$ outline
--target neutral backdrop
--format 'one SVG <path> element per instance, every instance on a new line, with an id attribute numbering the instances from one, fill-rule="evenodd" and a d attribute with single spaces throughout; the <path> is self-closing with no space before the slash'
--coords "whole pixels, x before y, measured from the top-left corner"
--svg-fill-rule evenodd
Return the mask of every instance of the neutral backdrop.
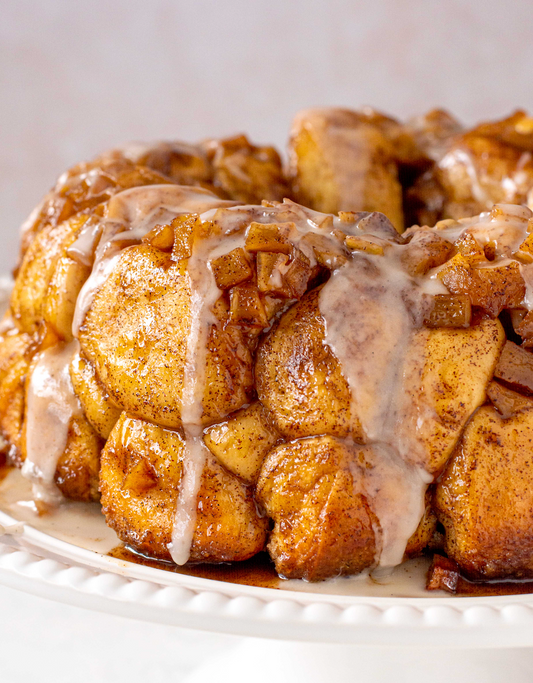
<path id="1" fill-rule="evenodd" d="M 191 140 L 246 131 L 254 140 L 284 147 L 291 118 L 299 109 L 315 105 L 359 106 L 368 103 L 403 118 L 440 104 L 468 122 L 502 116 L 517 107 L 532 109 L 533 25 L 529 1 L 457 0 L 371 0 L 298 0 L 238 1 L 104 0 L 77 2 L 70 0 L 0 0 L 0 272 L 7 272 L 14 263 L 20 223 L 65 167 L 125 141 L 176 138 Z M 232 640 L 134 622 L 60 606 L 0 588 L 0 654 L 2 682 L 87 680 L 145 682 L 165 678 L 177 681 L 201 658 L 233 644 Z M 72 674 L 74 664 L 81 661 L 85 679 Z"/>

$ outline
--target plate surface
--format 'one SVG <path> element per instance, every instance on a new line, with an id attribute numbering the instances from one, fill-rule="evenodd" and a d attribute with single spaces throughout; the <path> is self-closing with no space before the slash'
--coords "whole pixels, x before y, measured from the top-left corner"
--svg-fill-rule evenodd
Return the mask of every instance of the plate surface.
<path id="1" fill-rule="evenodd" d="M 66 603 L 139 619 L 206 630 L 252 636 L 305 641 L 369 644 L 430 645 L 469 647 L 504 647 L 533 645 L 533 595 L 474 598 L 428 594 L 423 591 L 424 563 L 407 562 L 393 574 L 377 583 L 368 577 L 337 580 L 315 584 L 293 581 L 280 581 L 277 589 L 237 584 L 181 574 L 122 560 L 106 554 L 119 544 L 116 535 L 106 525 L 97 505 L 67 502 L 54 513 L 38 516 L 34 510 L 29 486 L 17 470 L 12 470 L 0 484 L 0 524 L 4 527 L 0 545 L 0 582 L 18 589 Z"/>

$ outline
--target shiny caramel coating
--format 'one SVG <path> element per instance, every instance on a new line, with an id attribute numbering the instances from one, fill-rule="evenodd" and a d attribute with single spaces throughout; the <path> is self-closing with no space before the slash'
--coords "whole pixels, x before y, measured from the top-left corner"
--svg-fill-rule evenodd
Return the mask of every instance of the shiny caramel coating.
<path id="1" fill-rule="evenodd" d="M 505 341 L 505 333 L 499 321 L 487 319 L 469 328 L 422 328 L 414 333 L 414 342 L 405 366 L 410 369 L 406 390 L 407 398 L 398 419 L 398 430 L 418 429 L 416 439 L 426 455 L 419 465 L 436 478 L 445 466 L 469 418 L 485 401 L 486 391 Z M 426 415 L 419 426 L 417 422 L 421 415 Z"/>
<path id="2" fill-rule="evenodd" d="M 100 464 L 100 453 L 104 443 L 88 421 L 81 410 L 70 417 L 65 437 L 65 443 L 64 448 L 58 459 L 54 476 L 54 482 L 65 498 L 86 502 L 94 502 L 99 500 L 98 484 Z M 27 456 L 27 447 L 28 413 L 27 408 L 31 377 L 40 355 L 34 353 L 30 360 L 26 360 L 24 379 L 22 421 L 20 427 L 20 456 L 14 463 L 20 467 L 25 461 Z"/>
<path id="3" fill-rule="evenodd" d="M 90 212 L 118 192 L 135 186 L 166 183 L 171 182 L 169 178 L 146 167 L 139 166 L 125 157 L 122 153 L 115 151 L 103 155 L 91 161 L 78 164 L 62 175 L 54 186 L 30 216 L 23 227 L 21 247 L 22 258 L 37 233 L 48 226 L 52 229 L 79 213 Z"/>
<path id="4" fill-rule="evenodd" d="M 444 189 L 447 197 L 443 217 L 460 218 L 470 215 L 474 215 L 491 208 L 494 203 L 502 202 L 511 203 L 526 203 L 528 191 L 533 187 L 533 161 L 531 154 L 493 138 L 479 135 L 475 130 L 458 138 L 437 165 L 436 176 Z"/>
<path id="5" fill-rule="evenodd" d="M 100 453 L 104 443 L 83 415 L 73 417 L 69 425 L 65 450 L 59 458 L 54 478 L 55 483 L 65 498 L 86 502 L 97 502 L 100 497 L 98 488 L 99 484 Z"/>
<path id="6" fill-rule="evenodd" d="M 350 415 L 350 392 L 339 363 L 328 346 L 324 344 L 324 322 L 318 307 L 319 287 L 308 293 L 282 316 L 279 322 L 259 346 L 255 370 L 256 387 L 259 399 L 270 412 L 277 430 L 284 436 L 291 439 L 322 434 L 344 437 L 351 433 L 357 438 L 362 438 L 363 434 L 358 419 Z"/>
<path id="7" fill-rule="evenodd" d="M 45 320 L 45 316 L 56 324 L 57 329 L 67 341 L 71 340 L 71 326 L 75 302 L 80 289 L 90 272 L 89 268 L 83 268 L 81 274 L 76 269 L 77 277 L 68 267 L 69 260 L 75 268 L 80 266 L 67 256 L 67 249 L 74 241 L 89 218 L 85 215 L 78 215 L 57 225 L 48 225 L 38 232 L 26 251 L 17 276 L 11 298 L 11 312 L 17 327 L 23 332 L 33 334 Z"/>
<path id="8" fill-rule="evenodd" d="M 212 187 L 211 183 L 213 175 L 213 168 L 202 146 L 185 143 L 178 141 L 160 142 L 150 145 L 140 145 L 137 150 L 135 144 L 121 151 L 139 166 L 149 168 L 174 182 L 183 185 Z"/>
<path id="9" fill-rule="evenodd" d="M 270 416 L 262 404 L 256 401 L 249 406 L 241 409 L 222 422 L 206 429 L 204 435 L 204 442 L 210 450 L 224 467 L 247 483 L 252 484 L 256 483 L 265 455 L 281 440 L 279 434 L 273 425 Z"/>
<path id="10" fill-rule="evenodd" d="M 437 517 L 433 508 L 433 492 L 431 486 L 426 492 L 424 513 L 415 532 L 408 541 L 405 551 L 405 558 L 412 558 L 421 556 L 426 549 L 434 550 L 439 541 L 437 530 Z"/>
<path id="11" fill-rule="evenodd" d="M 519 204 L 528 202 L 533 184 L 533 162 L 531 156 L 533 149 L 533 119 L 520 109 L 504 119 L 479 124 L 470 129 L 466 129 L 444 110 L 434 110 L 425 115 L 414 119 L 407 124 L 421 150 L 435 163 L 407 187 L 405 207 L 408 221 L 431 226 L 443 218 L 461 218 L 478 214 L 491 208 L 493 204 L 498 202 Z"/>
<path id="12" fill-rule="evenodd" d="M 492 579 L 513 576 L 518 578 L 533 576 L 533 477 L 532 454 L 533 432 L 533 410 L 524 410 L 504 420 L 493 406 L 485 406 L 474 415 L 467 428 L 436 489 L 435 506 L 439 520 L 444 525 L 446 532 L 445 549 L 448 555 L 457 562 L 466 576 L 473 579 Z"/>
<path id="13" fill-rule="evenodd" d="M 107 439 L 119 417 L 122 411 L 111 399 L 99 380 L 92 364 L 77 352 L 71 362 L 69 370 L 73 389 L 83 409 L 86 418 L 101 438 Z"/>
<path id="14" fill-rule="evenodd" d="M 186 261 L 172 262 L 170 255 L 146 244 L 124 249 L 111 275 L 97 293 L 80 331 L 80 344 L 85 357 L 92 363 L 99 379 L 111 398 L 117 405 L 133 414 L 166 427 L 177 428 L 181 425 L 181 400 L 187 336 L 191 317 L 190 289 Z M 233 334 L 219 326 L 213 326 L 209 335 L 206 374 L 206 386 L 203 403 L 205 423 L 215 422 L 247 403 L 253 380 L 251 355 L 236 329 Z"/>
<path id="15" fill-rule="evenodd" d="M 499 264 L 493 264 L 485 258 L 480 262 L 458 253 L 444 265 L 438 276 L 452 294 L 465 294 L 469 296 L 473 306 L 479 307 L 494 317 L 498 316 L 504 308 L 513 308 L 521 306 L 526 290 L 524 281 L 521 275 L 519 263 L 515 261 Z"/>
<path id="16" fill-rule="evenodd" d="M 517 413 L 524 410 L 533 409 L 533 399 L 515 391 L 503 385 L 496 381 L 492 381 L 487 388 L 487 397 L 504 419 L 510 418 Z"/>
<path id="17" fill-rule="evenodd" d="M 279 574 L 287 578 L 304 578 L 310 581 L 316 581 L 335 576 L 358 573 L 373 564 L 376 551 L 375 529 L 380 527 L 364 493 L 359 492 L 357 484 L 361 476 L 358 449 L 347 447 L 342 441 L 329 436 L 294 441 L 276 448 L 266 457 L 257 486 L 256 497 L 274 522 L 268 548 Z"/>
<path id="18" fill-rule="evenodd" d="M 108 524 L 115 530 L 121 539 L 138 551 L 160 559 L 171 560 L 168 548 L 172 538 L 173 523 L 182 473 L 185 442 L 179 432 L 166 429 L 123 413 L 112 432 L 102 453 L 100 479 L 103 511 Z M 266 543 L 267 519 L 258 517 L 251 489 L 227 471 L 211 455 L 203 472 L 198 497 L 196 525 L 191 548 L 190 562 L 224 562 L 245 560 L 263 549 Z"/>

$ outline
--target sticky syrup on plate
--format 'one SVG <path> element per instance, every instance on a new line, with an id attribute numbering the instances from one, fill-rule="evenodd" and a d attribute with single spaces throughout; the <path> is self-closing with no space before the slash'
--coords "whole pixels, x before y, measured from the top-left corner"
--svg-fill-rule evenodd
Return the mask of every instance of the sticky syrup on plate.
<path id="1" fill-rule="evenodd" d="M 232 563 L 210 564 L 188 564 L 181 566 L 169 562 L 152 559 L 136 552 L 124 545 L 119 545 L 111 550 L 107 555 L 116 559 L 141 565 L 185 575 L 237 584 L 278 589 L 281 581 L 277 574 L 271 561 L 266 552 L 260 553 L 246 561 Z"/>

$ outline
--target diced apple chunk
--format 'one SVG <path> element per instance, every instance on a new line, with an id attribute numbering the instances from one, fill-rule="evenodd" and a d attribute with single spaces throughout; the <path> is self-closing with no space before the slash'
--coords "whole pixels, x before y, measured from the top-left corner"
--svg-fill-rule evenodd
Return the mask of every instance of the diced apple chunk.
<path id="1" fill-rule="evenodd" d="M 226 421 L 208 428 L 204 436 L 204 442 L 224 467 L 248 483 L 253 484 L 257 481 L 264 457 L 278 441 L 279 435 L 271 423 L 266 410 L 261 403 L 257 402 L 238 411 Z"/>
<path id="2" fill-rule="evenodd" d="M 533 399 L 529 398 L 506 387 L 496 381 L 492 381 L 487 388 L 487 396 L 504 419 L 508 419 L 513 415 L 525 409 L 529 409 L 533 408 Z"/>
<path id="3" fill-rule="evenodd" d="M 284 280 L 284 274 L 289 258 L 286 254 L 267 252 L 257 252 L 257 278 L 258 288 L 260 292 L 289 298 L 291 294 L 290 290 Z"/>
<path id="4" fill-rule="evenodd" d="M 306 246 L 311 248 L 319 265 L 332 270 L 337 268 L 346 263 L 348 256 L 343 244 L 331 236 L 314 233 L 309 233 L 301 239 L 300 245 L 303 250 Z"/>
<path id="5" fill-rule="evenodd" d="M 348 235 L 345 239 L 345 243 L 348 248 L 353 251 L 362 251 L 374 255 L 384 255 L 384 250 L 383 246 L 371 240 L 360 237 Z"/>
<path id="6" fill-rule="evenodd" d="M 285 280 L 294 298 L 301 298 L 307 290 L 308 283 L 312 274 L 312 270 L 309 259 L 300 250 L 296 250 L 285 274 Z"/>
<path id="7" fill-rule="evenodd" d="M 142 238 L 142 242 L 151 244 L 154 247 L 163 251 L 168 252 L 172 251 L 174 244 L 174 228 L 169 223 L 164 225 L 157 225 L 148 233 Z"/>
<path id="8" fill-rule="evenodd" d="M 459 294 L 455 295 L 450 295 L 442 294 L 433 296 L 433 307 L 423 323 L 428 327 L 437 327 L 466 328 L 470 326 L 471 320 L 471 303 L 468 296 Z"/>
<path id="9" fill-rule="evenodd" d="M 401 259 L 403 265 L 411 276 L 416 277 L 425 275 L 431 269 L 444 264 L 449 257 L 453 247 L 451 243 L 441 237 L 432 230 L 420 230 L 416 232 L 411 240 L 404 248 Z"/>
<path id="10" fill-rule="evenodd" d="M 291 231 L 294 227 L 294 223 L 266 224 L 252 222 L 248 231 L 245 246 L 246 250 L 253 253 L 262 251 L 278 253 L 290 254 L 292 249 L 289 237 Z"/>
<path id="11" fill-rule="evenodd" d="M 178 261 L 190 257 L 192 253 L 192 247 L 196 228 L 198 223 L 196 216 L 179 216 L 171 222 L 174 233 L 174 240 L 172 252 L 172 261 Z"/>
<path id="12" fill-rule="evenodd" d="M 243 325 L 253 327 L 263 328 L 268 325 L 268 321 L 264 307 L 256 287 L 253 283 L 245 283 L 233 287 L 231 291 L 230 317 L 233 322 Z"/>
<path id="13" fill-rule="evenodd" d="M 522 393 L 533 394 L 533 353 L 522 348 L 510 341 L 507 341 L 504 347 L 494 373 L 494 377 L 503 381 Z"/>
<path id="14" fill-rule="evenodd" d="M 251 278 L 253 274 L 252 267 L 243 248 L 239 247 L 226 254 L 212 260 L 210 265 L 217 285 L 220 289 L 228 289 Z"/>

